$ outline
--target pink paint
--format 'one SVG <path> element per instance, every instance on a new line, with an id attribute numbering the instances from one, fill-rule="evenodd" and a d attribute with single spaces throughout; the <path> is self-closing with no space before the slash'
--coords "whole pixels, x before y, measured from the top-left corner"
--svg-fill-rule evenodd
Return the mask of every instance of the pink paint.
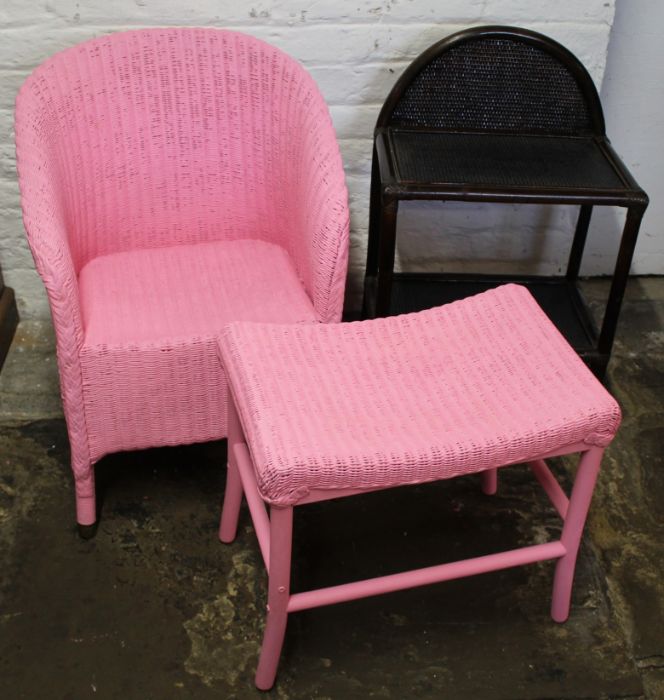
<path id="1" fill-rule="evenodd" d="M 47 289 L 56 335 L 62 395 L 71 446 L 79 524 L 95 522 L 94 463 L 110 452 L 218 439 L 226 435 L 227 384 L 216 353 L 216 336 L 226 323 L 237 320 L 300 323 L 339 321 L 341 315 L 348 254 L 348 205 L 341 159 L 327 107 L 311 77 L 296 61 L 260 40 L 239 33 L 212 29 L 166 28 L 115 33 L 92 40 L 56 54 L 33 72 L 18 94 L 16 109 L 17 160 L 25 227 L 36 265 Z"/>
<path id="2" fill-rule="evenodd" d="M 531 462 L 529 466 L 561 517 L 565 519 L 569 505 L 568 498 L 543 459 Z"/>
<path id="3" fill-rule="evenodd" d="M 229 468 L 229 510 L 222 513 L 223 541 L 230 541 L 236 532 L 239 503 L 236 472 L 249 504 L 263 554 L 269 563 L 269 612 L 256 680 L 257 687 L 268 690 L 274 682 L 289 613 L 549 559 L 557 559 L 551 614 L 556 621 L 567 619 L 577 553 L 606 439 L 614 436 L 620 421 L 619 407 L 558 332 L 524 288 L 508 284 L 493 291 L 421 313 L 335 326 L 280 326 L 272 324 L 234 324 L 221 335 L 220 346 L 239 420 L 233 419 L 232 458 Z M 386 488 L 481 472 L 484 493 L 495 493 L 498 467 L 527 461 L 565 523 L 560 540 L 464 560 L 291 595 L 289 589 L 293 506 Z M 582 455 L 569 502 L 543 459 L 578 452 Z M 270 504 L 269 522 L 261 500 Z"/>

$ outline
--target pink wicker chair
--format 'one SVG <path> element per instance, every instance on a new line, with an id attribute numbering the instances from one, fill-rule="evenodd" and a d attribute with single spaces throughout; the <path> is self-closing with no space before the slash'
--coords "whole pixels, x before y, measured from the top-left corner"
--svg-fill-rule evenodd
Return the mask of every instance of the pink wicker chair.
<path id="1" fill-rule="evenodd" d="M 228 321 L 331 322 L 340 321 L 348 252 L 348 211 L 343 169 L 329 113 L 313 80 L 296 61 L 260 40 L 228 30 L 171 28 L 124 32 L 95 39 L 55 55 L 34 71 L 22 87 L 16 103 L 16 145 L 24 221 L 35 263 L 47 289 L 56 334 L 62 397 L 71 446 L 79 526 L 92 526 L 96 519 L 93 464 L 109 452 L 220 439 L 226 435 L 227 386 L 217 358 L 215 336 Z"/>

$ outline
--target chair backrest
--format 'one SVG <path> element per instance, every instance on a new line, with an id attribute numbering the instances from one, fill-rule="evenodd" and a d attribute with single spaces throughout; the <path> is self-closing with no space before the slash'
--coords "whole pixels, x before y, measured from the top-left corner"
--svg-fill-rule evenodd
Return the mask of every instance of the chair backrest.
<path id="1" fill-rule="evenodd" d="M 570 51 L 548 37 L 524 29 L 498 26 L 485 26 L 459 32 L 433 45 L 416 59 L 398 80 L 386 101 L 378 119 L 377 128 L 389 126 L 406 126 L 427 127 L 455 131 L 483 131 L 525 134 L 574 135 L 591 134 L 603 135 L 605 131 L 603 114 L 596 88 L 586 69 Z"/>
<path id="2" fill-rule="evenodd" d="M 228 238 L 279 238 L 280 212 L 293 207 L 292 161 L 303 147 L 303 120 L 320 119 L 318 109 L 328 112 L 313 80 L 297 62 L 278 49 L 248 35 L 217 29 L 167 28 L 116 33 L 88 41 L 53 56 L 32 73 L 17 96 L 16 133 L 22 191 L 30 196 L 29 181 L 47 168 L 51 178 L 58 178 L 57 198 L 66 214 L 67 233 L 76 271 L 95 256 L 126 250 Z"/>

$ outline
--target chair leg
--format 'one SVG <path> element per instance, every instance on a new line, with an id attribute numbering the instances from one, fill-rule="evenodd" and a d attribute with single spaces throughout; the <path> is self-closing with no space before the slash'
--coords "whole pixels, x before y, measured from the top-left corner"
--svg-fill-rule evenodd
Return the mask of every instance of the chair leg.
<path id="1" fill-rule="evenodd" d="M 227 468 L 227 479 L 221 518 L 219 532 L 219 538 L 222 542 L 229 543 L 233 542 L 236 536 L 243 491 L 242 485 L 234 454 L 234 446 L 243 439 L 242 430 L 232 396 L 229 390 L 228 405 L 228 413 Z"/>
<path id="2" fill-rule="evenodd" d="M 493 495 L 497 492 L 498 478 L 498 469 L 492 469 L 486 470 L 481 473 L 481 485 L 483 493 L 487 495 Z"/>
<path id="3" fill-rule="evenodd" d="M 569 615 L 572 587 L 577 557 L 584 526 L 592 497 L 604 450 L 598 447 L 593 447 L 582 454 L 579 465 L 562 531 L 561 540 L 566 550 L 566 554 L 558 560 L 555 571 L 551 611 L 552 618 L 558 622 L 564 622 Z"/>
<path id="4" fill-rule="evenodd" d="M 94 468 L 92 464 L 89 464 L 86 471 L 75 467 L 76 518 L 79 536 L 83 539 L 90 539 L 96 534 L 96 494 L 94 474 Z"/>
<path id="5" fill-rule="evenodd" d="M 256 686 L 262 690 L 269 690 L 274 683 L 286 629 L 288 615 L 287 610 L 289 597 L 292 539 L 293 507 L 280 508 L 272 506 L 270 512 L 270 559 L 268 593 L 267 619 L 255 681 Z"/>

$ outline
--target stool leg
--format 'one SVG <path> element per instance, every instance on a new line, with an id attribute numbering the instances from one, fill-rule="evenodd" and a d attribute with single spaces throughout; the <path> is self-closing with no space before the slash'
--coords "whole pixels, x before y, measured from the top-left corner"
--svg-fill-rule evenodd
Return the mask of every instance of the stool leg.
<path id="1" fill-rule="evenodd" d="M 487 495 L 493 495 L 497 492 L 498 478 L 498 469 L 492 469 L 486 470 L 481 473 L 481 485 L 483 493 Z"/>
<path id="2" fill-rule="evenodd" d="M 274 683 L 285 634 L 288 614 L 287 609 L 289 597 L 292 541 L 293 507 L 283 508 L 272 506 L 270 512 L 270 559 L 268 593 L 267 619 L 255 681 L 256 686 L 262 690 L 269 690 Z"/>
<path id="3" fill-rule="evenodd" d="M 604 450 L 598 447 L 593 447 L 582 454 L 579 465 L 562 531 L 561 540 L 566 549 L 566 554 L 558 560 L 555 571 L 551 612 L 552 618 L 558 622 L 563 622 L 568 618 L 571 599 L 571 593 L 578 551 L 585 523 Z"/>
<path id="4" fill-rule="evenodd" d="M 227 477 L 219 533 L 219 538 L 222 542 L 229 543 L 233 542 L 236 536 L 243 491 L 241 480 L 235 458 L 234 451 L 234 446 L 243 440 L 242 430 L 232 396 L 229 391 L 228 412 L 227 469 Z"/>

